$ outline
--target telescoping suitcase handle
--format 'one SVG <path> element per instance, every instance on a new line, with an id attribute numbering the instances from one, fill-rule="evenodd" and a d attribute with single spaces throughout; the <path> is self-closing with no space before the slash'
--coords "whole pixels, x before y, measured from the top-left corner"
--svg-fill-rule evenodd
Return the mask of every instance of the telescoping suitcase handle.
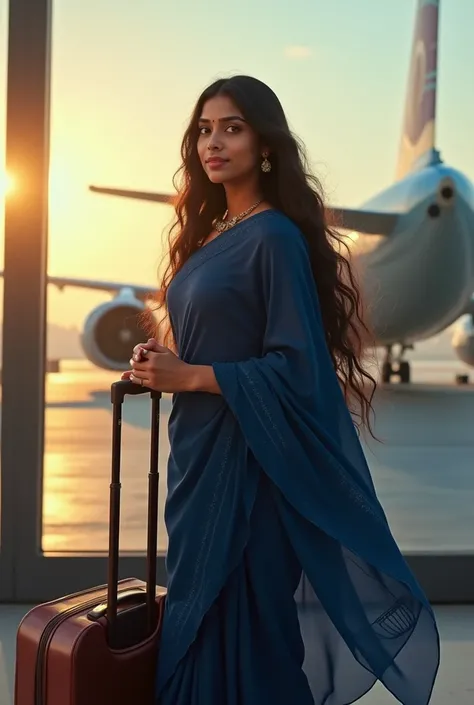
<path id="1" fill-rule="evenodd" d="M 111 400 L 113 407 L 112 462 L 112 475 L 110 489 L 110 511 L 107 601 L 107 619 L 111 633 L 114 633 L 117 620 L 118 593 L 120 509 L 120 496 L 121 492 L 120 473 L 121 451 L 122 406 L 126 395 L 150 394 L 152 402 L 151 419 L 151 441 L 148 492 L 147 553 L 146 602 L 149 633 L 153 632 L 156 612 L 155 600 L 158 526 L 158 499 L 159 477 L 158 463 L 159 457 L 159 433 L 161 392 L 125 380 L 116 382 L 111 385 Z"/>

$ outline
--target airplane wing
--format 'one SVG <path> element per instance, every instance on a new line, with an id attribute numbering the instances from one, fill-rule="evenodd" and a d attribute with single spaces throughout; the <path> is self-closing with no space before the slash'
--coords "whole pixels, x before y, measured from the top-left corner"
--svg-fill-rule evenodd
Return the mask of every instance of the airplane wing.
<path id="1" fill-rule="evenodd" d="M 103 291 L 111 294 L 116 295 L 125 290 L 132 292 L 138 300 L 145 302 L 149 296 L 156 292 L 156 288 L 143 286 L 121 282 L 117 282 L 74 278 L 47 275 L 47 283 L 57 287 L 61 291 L 67 287 L 72 287 L 92 290 Z M 3 271 L 0 271 L 0 277 L 3 277 Z"/>
<path id="2" fill-rule="evenodd" d="M 366 234 L 389 235 L 394 229 L 400 217 L 400 213 L 391 213 L 361 210 L 345 208 L 329 207 L 326 210 L 330 221 L 333 226 Z M 132 199 L 168 204 L 172 204 L 175 198 L 172 194 L 167 194 L 118 188 L 112 188 L 92 185 L 88 187 L 92 192 Z"/>
<path id="3" fill-rule="evenodd" d="M 400 214 L 382 213 L 350 209 L 328 208 L 329 216 L 333 225 L 349 230 L 370 234 L 390 234 L 398 220 Z M 60 290 L 70 287 L 101 291 L 116 295 L 125 290 L 131 291 L 137 299 L 144 302 L 155 293 L 156 288 L 121 282 L 73 278 L 48 275 L 46 283 L 54 285 Z M 174 199 L 172 195 L 159 193 L 94 186 L 90 185 L 90 190 L 98 193 L 167 204 L 172 204 Z M 474 294 L 468 312 L 474 312 Z M 3 277 L 3 271 L 0 271 L 0 277 Z"/>
<path id="4" fill-rule="evenodd" d="M 393 213 L 331 207 L 326 208 L 331 225 L 348 230 L 366 234 L 385 235 L 390 235 L 395 228 L 401 216 L 401 213 Z"/>
<path id="5" fill-rule="evenodd" d="M 172 204 L 174 200 L 173 196 L 169 194 L 155 193 L 154 192 L 140 191 L 125 189 L 113 188 L 90 185 L 89 188 L 90 191 L 102 194 L 117 196 L 125 198 L 163 203 L 168 204 Z"/>

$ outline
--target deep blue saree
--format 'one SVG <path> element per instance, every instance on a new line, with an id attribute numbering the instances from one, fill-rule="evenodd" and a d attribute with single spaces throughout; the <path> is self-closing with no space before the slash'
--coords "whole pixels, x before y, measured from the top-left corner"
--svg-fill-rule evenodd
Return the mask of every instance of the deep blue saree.
<path id="1" fill-rule="evenodd" d="M 252 216 L 210 242 L 188 259 L 168 290 L 168 306 L 180 358 L 192 364 L 212 365 L 222 394 L 182 393 L 174 395 L 169 425 L 170 449 L 165 517 L 169 540 L 167 559 L 168 592 L 157 675 L 157 702 L 161 705 L 344 705 L 357 700 L 379 680 L 405 705 L 427 705 L 439 664 L 439 638 L 432 609 L 395 543 L 373 486 L 367 463 L 329 355 L 305 240 L 291 221 L 275 210 Z"/>

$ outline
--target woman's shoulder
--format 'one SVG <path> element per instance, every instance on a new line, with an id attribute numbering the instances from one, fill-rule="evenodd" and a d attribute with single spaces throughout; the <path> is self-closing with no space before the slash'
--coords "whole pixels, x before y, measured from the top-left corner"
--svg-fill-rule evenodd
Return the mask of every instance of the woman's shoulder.
<path id="1" fill-rule="evenodd" d="M 276 249 L 281 252 L 286 252 L 297 251 L 303 249 L 307 252 L 307 244 L 306 239 L 297 224 L 281 211 L 274 209 L 268 209 L 259 213 L 255 216 L 249 234 L 255 245 L 257 243 L 260 249 L 272 251 Z"/>

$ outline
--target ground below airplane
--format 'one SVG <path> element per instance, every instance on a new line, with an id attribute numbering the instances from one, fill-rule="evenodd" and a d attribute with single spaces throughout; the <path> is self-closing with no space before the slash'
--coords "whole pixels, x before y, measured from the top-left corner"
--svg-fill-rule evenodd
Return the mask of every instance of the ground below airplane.
<path id="1" fill-rule="evenodd" d="M 342 225 L 358 268 L 378 346 L 385 348 L 386 353 L 381 372 L 383 383 L 398 377 L 402 383 L 410 382 L 410 366 L 404 355 L 416 342 L 430 338 L 456 322 L 452 340 L 453 350 L 461 361 L 474 367 L 474 187 L 465 175 L 444 163 L 435 145 L 438 51 L 439 0 L 419 0 L 416 18 L 403 126 L 395 183 L 376 195 L 358 209 L 328 208 L 328 215 Z M 106 369 L 128 370 L 131 347 L 143 339 L 143 333 L 138 326 L 136 314 L 144 309 L 147 296 L 153 289 L 131 284 L 49 277 L 47 282 L 60 288 L 71 286 L 102 290 L 114 297 L 93 310 L 86 319 L 82 336 L 83 351 L 93 363 Z M 172 203 L 173 195 L 126 189 L 90 186 L 92 192 L 161 203 Z"/>

